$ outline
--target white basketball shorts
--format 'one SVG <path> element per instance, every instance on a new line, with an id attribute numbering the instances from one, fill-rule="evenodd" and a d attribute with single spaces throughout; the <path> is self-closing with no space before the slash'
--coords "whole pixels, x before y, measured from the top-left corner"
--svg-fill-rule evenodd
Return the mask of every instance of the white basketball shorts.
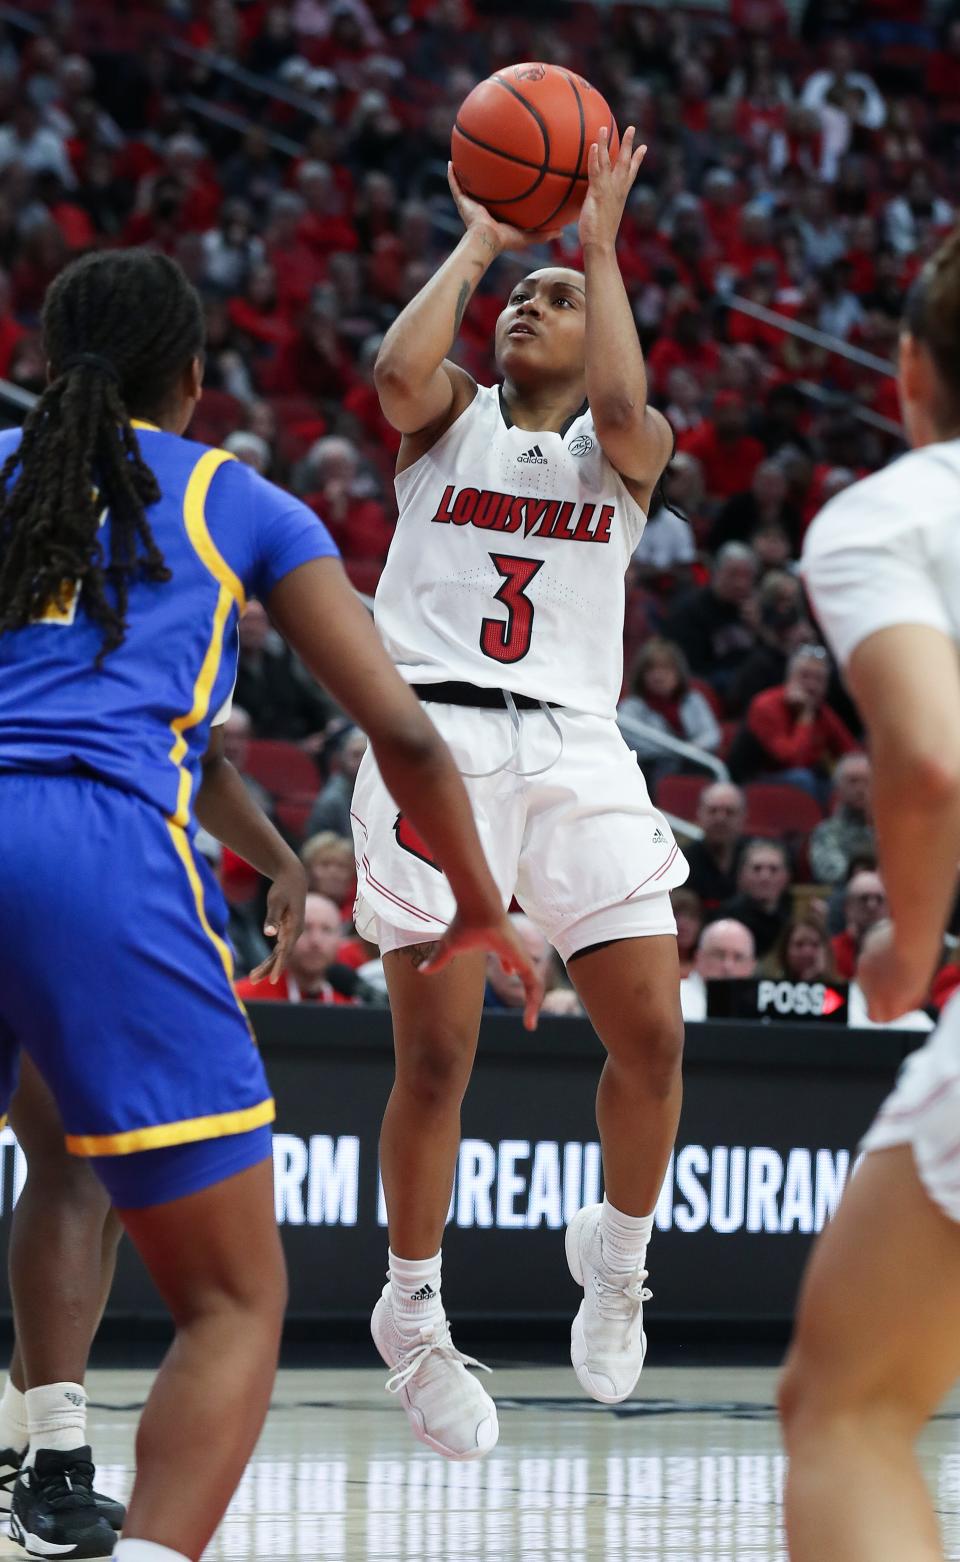
<path id="1" fill-rule="evenodd" d="M 676 933 L 668 891 L 686 880 L 689 868 L 664 817 L 652 805 L 642 773 L 613 720 L 560 709 L 520 711 L 517 743 L 509 712 L 429 702 L 428 713 L 449 746 L 467 787 L 482 844 L 506 908 L 514 897 L 565 961 L 580 950 L 611 939 Z M 369 748 L 358 773 L 352 806 L 358 874 L 357 931 L 379 943 L 382 953 L 439 938 L 455 914 L 455 902 L 447 881 L 389 795 Z"/>
<path id="2" fill-rule="evenodd" d="M 920 1180 L 933 1202 L 951 1219 L 960 1223 L 960 1000 L 960 992 L 947 1002 L 938 1025 L 924 1047 L 906 1058 L 895 1086 L 860 1146 L 866 1152 L 904 1145 L 911 1146 Z"/>

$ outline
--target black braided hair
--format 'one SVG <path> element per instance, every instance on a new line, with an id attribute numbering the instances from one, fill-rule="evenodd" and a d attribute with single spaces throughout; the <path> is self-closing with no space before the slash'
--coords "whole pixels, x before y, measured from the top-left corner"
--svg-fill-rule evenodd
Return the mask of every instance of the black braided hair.
<path id="1" fill-rule="evenodd" d="M 690 525 L 690 519 L 667 499 L 665 489 L 665 483 L 677 451 L 676 431 L 671 428 L 672 440 L 670 455 L 652 491 L 648 507 L 648 514 L 653 515 L 657 513 L 657 506 L 661 507 Z"/>
<path id="2" fill-rule="evenodd" d="M 199 298 L 179 267 L 164 255 L 143 250 L 91 253 L 66 268 L 49 288 L 42 313 L 43 341 L 51 382 L 25 421 L 21 442 L 0 470 L 0 634 L 26 626 L 77 581 L 86 615 L 104 630 L 96 665 L 125 640 L 129 588 L 136 579 L 165 582 L 171 575 L 152 533 L 145 510 L 161 497 L 157 478 L 143 459 L 131 416 L 153 421 L 164 413 L 192 359 L 203 352 L 203 324 Z M 110 529 L 99 530 L 105 506 L 110 510 Z"/>

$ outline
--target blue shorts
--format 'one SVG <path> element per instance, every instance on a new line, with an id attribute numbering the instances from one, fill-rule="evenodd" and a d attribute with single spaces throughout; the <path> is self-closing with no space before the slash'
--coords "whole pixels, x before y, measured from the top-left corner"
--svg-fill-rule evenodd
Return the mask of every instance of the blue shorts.
<path id="1" fill-rule="evenodd" d="M 244 1011 L 231 989 L 232 959 L 225 940 L 226 906 L 208 867 L 194 855 L 188 834 L 135 795 L 85 777 L 0 773 L 0 1111 L 6 1111 L 14 1085 L 19 1047 L 29 1052 L 58 1102 L 69 1151 L 90 1160 L 118 1208 L 147 1207 L 194 1193 L 270 1156 L 274 1108 L 261 1059 Z"/>

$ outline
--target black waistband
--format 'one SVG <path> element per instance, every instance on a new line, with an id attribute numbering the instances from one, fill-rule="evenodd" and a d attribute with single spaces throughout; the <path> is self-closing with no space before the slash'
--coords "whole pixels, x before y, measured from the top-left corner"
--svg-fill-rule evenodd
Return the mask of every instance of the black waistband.
<path id="1" fill-rule="evenodd" d="M 438 683 L 410 685 L 422 702 L 432 702 L 488 709 L 507 709 L 506 692 L 502 689 L 478 687 L 466 682 L 447 681 Z M 540 709 L 542 704 L 552 708 L 559 708 L 559 702 L 542 701 L 520 694 L 511 694 L 517 709 L 524 710 Z"/>

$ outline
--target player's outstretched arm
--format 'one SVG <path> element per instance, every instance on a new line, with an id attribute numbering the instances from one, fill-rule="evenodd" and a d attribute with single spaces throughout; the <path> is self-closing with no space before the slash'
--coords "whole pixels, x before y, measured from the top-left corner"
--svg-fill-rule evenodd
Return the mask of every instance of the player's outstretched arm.
<path id="1" fill-rule="evenodd" d="M 383 412 L 394 427 L 404 434 L 419 433 L 441 423 L 454 421 L 472 400 L 477 388 L 470 375 L 446 358 L 457 337 L 468 304 L 489 266 L 503 251 L 522 249 L 532 242 L 543 242 L 544 235 L 530 235 L 496 221 L 482 206 L 464 196 L 450 167 L 449 183 L 466 230 L 458 246 L 419 293 L 410 301 L 386 333 L 375 365 L 375 380 Z"/>
<path id="2" fill-rule="evenodd" d="M 880 863 L 889 902 L 890 922 L 868 941 L 859 972 L 872 1019 L 888 1021 L 924 1002 L 939 954 L 946 922 L 956 893 L 960 843 L 960 676 L 955 645 L 941 630 L 921 625 L 898 625 L 872 633 L 853 650 L 847 669 L 848 681 L 870 734 L 873 803 Z"/>
<path id="3" fill-rule="evenodd" d="M 652 490 L 670 458 L 674 437 L 665 417 L 647 406 L 647 378 L 639 337 L 616 257 L 616 240 L 625 204 L 646 152 L 645 146 L 634 149 L 635 130 L 631 125 L 625 133 L 617 158 L 611 161 L 606 130 L 587 156 L 589 183 L 579 221 L 579 235 L 584 254 L 587 305 L 586 336 L 586 370 L 587 396 L 601 446 L 610 462 L 624 478 Z"/>
<path id="4" fill-rule="evenodd" d="M 202 765 L 202 777 L 194 803 L 194 814 L 203 828 L 270 880 L 264 933 L 278 940 L 270 956 L 250 974 L 254 982 L 267 978 L 276 983 L 303 928 L 307 878 L 303 865 L 250 795 L 235 767 L 224 757 L 223 727 L 214 727 Z"/>
<path id="5" fill-rule="evenodd" d="M 447 747 L 415 697 L 387 657 L 370 618 L 347 579 L 338 560 L 326 558 L 305 563 L 283 578 L 271 593 L 267 605 L 272 619 L 312 674 L 322 682 L 368 736 L 387 789 L 432 850 L 445 873 L 458 903 L 458 916 L 442 943 L 444 960 L 466 948 L 481 946 L 496 952 L 522 978 L 527 996 L 525 1023 L 533 1029 L 543 990 L 508 920 L 479 839 L 465 787 Z"/>

